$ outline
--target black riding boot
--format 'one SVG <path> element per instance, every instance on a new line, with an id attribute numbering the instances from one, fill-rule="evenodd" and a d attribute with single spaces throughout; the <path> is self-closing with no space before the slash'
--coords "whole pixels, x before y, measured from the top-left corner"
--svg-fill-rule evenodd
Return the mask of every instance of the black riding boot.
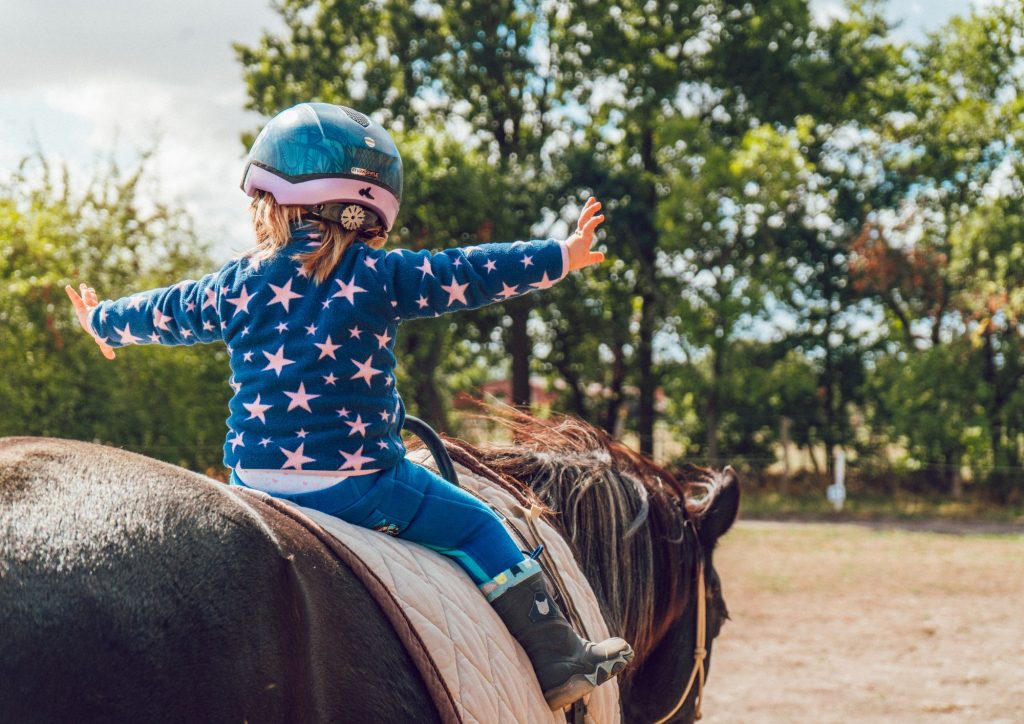
<path id="1" fill-rule="evenodd" d="M 506 587 L 490 602 L 511 633 L 524 648 L 532 664 L 548 705 L 555 711 L 569 705 L 620 672 L 634 656 L 629 644 L 621 638 L 611 638 L 595 644 L 578 636 L 551 598 L 546 578 L 536 563 L 530 560 L 524 568 L 535 569 L 517 581 L 513 580 L 526 572 L 514 567 Z"/>

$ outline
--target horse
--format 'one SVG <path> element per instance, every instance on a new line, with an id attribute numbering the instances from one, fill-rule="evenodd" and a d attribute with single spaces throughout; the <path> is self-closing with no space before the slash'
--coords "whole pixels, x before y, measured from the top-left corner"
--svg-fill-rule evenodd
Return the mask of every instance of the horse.
<path id="1" fill-rule="evenodd" d="M 244 495 L 197 473 L 120 449 L 62 438 L 0 438 L 0 721 L 98 721 L 440 721 L 427 688 L 388 621 L 355 575 L 295 520 L 270 508 L 256 511 Z M 716 543 L 733 525 L 739 505 L 739 481 L 730 467 L 718 472 L 688 465 L 676 476 L 572 417 L 541 421 L 521 415 L 504 422 L 514 434 L 514 445 L 480 447 L 446 438 L 453 460 L 550 511 L 594 589 L 611 632 L 632 642 L 637 657 L 619 677 L 623 719 L 628 722 L 691 722 L 698 715 L 700 690 L 710 662 L 710 646 L 728 615 L 712 556 Z"/>

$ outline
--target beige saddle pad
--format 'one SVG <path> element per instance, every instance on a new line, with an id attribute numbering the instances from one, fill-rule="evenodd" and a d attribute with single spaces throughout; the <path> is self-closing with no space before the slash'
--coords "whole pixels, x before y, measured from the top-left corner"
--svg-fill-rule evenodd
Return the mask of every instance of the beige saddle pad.
<path id="1" fill-rule="evenodd" d="M 341 521 L 316 510 L 295 506 L 357 555 L 382 582 L 424 644 L 453 699 L 457 713 L 463 722 L 532 724 L 549 722 L 565 724 L 564 714 L 549 710 L 527 657 L 470 578 L 452 560 L 422 546 Z M 543 519 L 534 519 L 534 528 L 554 561 L 564 585 L 584 625 L 586 635 L 597 641 L 610 636 L 593 592 L 563 537 Z M 511 494 L 457 465 L 461 484 L 501 511 L 509 519 L 525 518 L 526 513 Z M 617 683 L 614 679 L 593 691 L 587 699 L 587 723 L 608 724 L 621 721 Z M 426 462 L 430 456 L 420 450 L 409 456 L 415 462 Z"/>

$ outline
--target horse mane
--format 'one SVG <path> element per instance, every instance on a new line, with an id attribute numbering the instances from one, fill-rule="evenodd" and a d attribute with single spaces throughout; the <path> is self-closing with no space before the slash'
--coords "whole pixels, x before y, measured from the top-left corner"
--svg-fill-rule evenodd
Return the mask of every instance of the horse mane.
<path id="1" fill-rule="evenodd" d="M 514 410 L 491 411 L 485 418 L 511 431 L 513 443 L 478 447 L 461 440 L 445 439 L 451 458 L 471 471 L 499 484 L 525 504 L 538 503 L 546 508 L 574 548 L 583 572 L 593 584 L 611 633 L 629 639 L 640 660 L 652 650 L 686 609 L 700 551 L 693 523 L 711 503 L 717 478 L 711 470 L 692 466 L 683 467 L 679 478 L 599 430 L 575 418 L 561 415 L 544 421 Z"/>

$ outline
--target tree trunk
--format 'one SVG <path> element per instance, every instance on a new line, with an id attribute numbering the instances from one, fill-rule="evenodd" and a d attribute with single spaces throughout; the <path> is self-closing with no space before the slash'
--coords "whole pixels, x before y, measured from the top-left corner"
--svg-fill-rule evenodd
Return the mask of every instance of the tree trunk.
<path id="1" fill-rule="evenodd" d="M 963 481 L 959 463 L 958 456 L 951 453 L 946 457 L 950 484 L 950 495 L 955 500 L 960 500 L 963 496 Z"/>
<path id="2" fill-rule="evenodd" d="M 655 156 L 653 118 L 642 131 L 640 149 L 645 176 L 643 193 L 650 215 L 645 229 L 639 229 L 635 236 L 639 263 L 638 283 L 641 299 L 639 326 L 637 345 L 637 360 L 639 375 L 639 391 L 637 424 L 640 452 L 647 455 L 654 455 L 655 399 L 657 379 L 653 366 L 653 339 L 656 323 L 657 280 L 656 275 L 656 254 L 659 243 L 657 229 L 654 223 L 658 202 L 655 180 L 659 171 Z"/>
<path id="3" fill-rule="evenodd" d="M 603 428 L 610 435 L 614 437 L 618 436 L 619 422 L 619 416 L 623 401 L 623 389 L 626 377 L 625 356 L 622 343 L 615 343 L 613 350 L 612 375 L 609 385 L 609 395 L 605 413 Z"/>
<path id="4" fill-rule="evenodd" d="M 444 356 L 444 352 L 449 335 L 439 330 L 431 329 L 422 323 L 418 325 L 409 325 L 409 330 L 403 330 L 403 343 L 413 359 L 416 366 L 416 373 L 410 376 L 413 384 L 412 399 L 415 403 L 417 415 L 437 430 L 448 431 L 446 402 L 436 377 L 436 371 Z"/>
<path id="5" fill-rule="evenodd" d="M 509 332 L 509 350 L 511 358 L 511 398 L 510 402 L 513 406 L 525 409 L 529 409 L 531 402 L 530 377 L 530 361 L 532 350 L 532 344 L 527 329 L 527 322 L 530 310 L 530 301 L 526 298 L 520 298 L 506 304 L 506 310 L 511 319 L 511 326 Z"/>
<path id="6" fill-rule="evenodd" d="M 783 415 L 780 419 L 780 442 L 782 449 L 783 475 L 781 483 L 781 495 L 786 496 L 789 492 L 789 485 L 792 473 L 790 459 L 790 432 L 792 424 L 792 419 Z"/>
<path id="7" fill-rule="evenodd" d="M 637 430 L 641 454 L 652 456 L 654 452 L 655 396 L 657 381 L 653 366 L 654 293 L 645 290 L 641 297 L 642 301 L 637 348 L 637 360 L 639 371 L 639 393 L 637 419 Z"/>

